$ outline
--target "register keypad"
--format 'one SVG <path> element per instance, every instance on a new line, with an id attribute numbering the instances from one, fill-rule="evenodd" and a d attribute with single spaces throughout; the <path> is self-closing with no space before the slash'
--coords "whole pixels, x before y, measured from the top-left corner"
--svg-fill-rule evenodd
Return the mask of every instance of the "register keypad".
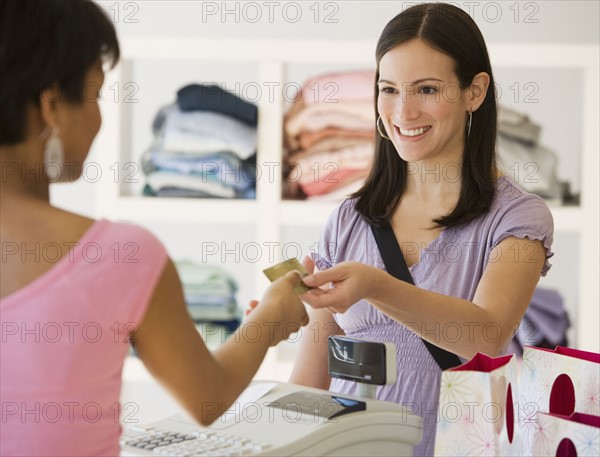
<path id="1" fill-rule="evenodd" d="M 189 433 L 179 433 L 148 427 L 135 427 L 140 433 L 123 437 L 120 444 L 153 452 L 157 455 L 181 457 L 206 456 L 243 456 L 258 453 L 270 447 L 269 443 L 263 443 L 256 441 L 209 430 Z"/>

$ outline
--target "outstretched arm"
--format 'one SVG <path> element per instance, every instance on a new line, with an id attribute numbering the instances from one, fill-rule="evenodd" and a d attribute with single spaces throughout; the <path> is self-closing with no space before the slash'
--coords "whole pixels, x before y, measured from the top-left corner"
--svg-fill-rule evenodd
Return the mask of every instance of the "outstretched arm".
<path id="1" fill-rule="evenodd" d="M 333 287 L 329 289 L 312 291 L 302 296 L 303 300 L 315 308 L 329 308 L 341 313 L 361 299 L 365 299 L 390 317 L 406 325 L 418 335 L 436 345 L 465 358 L 470 358 L 479 351 L 494 356 L 502 352 L 510 341 L 530 301 L 540 276 L 545 259 L 545 251 L 541 242 L 509 237 L 502 241 L 490 254 L 496 261 L 488 263 L 472 301 L 444 295 L 422 289 L 397 279 L 377 268 L 354 262 L 341 263 L 330 269 L 316 273 L 303 279 L 311 288 L 332 282 Z M 453 326 L 459 328 L 460 332 L 448 332 L 438 331 Z"/>
<path id="2" fill-rule="evenodd" d="M 133 336 L 135 346 L 140 357 L 152 375 L 168 389 L 197 421 L 205 425 L 209 424 L 221 415 L 233 402 L 250 382 L 260 365 L 269 347 L 283 340 L 309 321 L 303 305 L 293 291 L 294 286 L 300 281 L 300 276 L 293 271 L 271 285 L 262 298 L 261 303 L 228 340 L 211 355 L 188 314 L 179 277 L 173 263 L 169 259 L 141 324 Z M 245 340 L 246 335 L 253 335 L 252 340 Z"/>

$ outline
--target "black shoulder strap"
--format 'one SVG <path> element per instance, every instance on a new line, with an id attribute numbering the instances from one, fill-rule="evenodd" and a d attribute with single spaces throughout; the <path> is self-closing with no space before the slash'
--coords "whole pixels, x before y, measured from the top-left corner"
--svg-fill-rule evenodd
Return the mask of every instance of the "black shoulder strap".
<path id="1" fill-rule="evenodd" d="M 414 285 L 414 282 L 392 229 L 389 225 L 385 227 L 381 228 L 370 225 L 382 258 L 388 273 L 401 280 Z M 425 340 L 421 339 L 430 353 L 442 370 L 444 370 L 458 366 L 462 363 L 457 355 L 432 344 Z"/>

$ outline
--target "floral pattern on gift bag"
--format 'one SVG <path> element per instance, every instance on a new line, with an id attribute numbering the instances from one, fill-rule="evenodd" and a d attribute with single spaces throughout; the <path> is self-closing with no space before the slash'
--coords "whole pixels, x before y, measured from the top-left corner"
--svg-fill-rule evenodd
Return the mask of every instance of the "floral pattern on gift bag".
<path id="1" fill-rule="evenodd" d="M 458 367 L 443 371 L 441 379 L 436 432 L 435 456 L 484 456 L 489 457 L 509 455 L 518 455 L 520 448 L 519 438 L 520 434 L 519 428 L 515 426 L 515 414 L 519 414 L 512 402 L 518 399 L 517 373 L 516 358 L 512 355 L 493 358 L 479 352 L 469 361 Z"/>
<path id="2" fill-rule="evenodd" d="M 558 346 L 553 350 L 526 346 L 523 355 L 523 371 L 520 384 L 522 395 L 519 405 L 520 417 L 519 423 L 522 429 L 522 445 L 521 456 L 531 456 L 533 447 L 543 449 L 546 430 L 539 420 L 545 420 L 537 412 L 557 414 L 568 416 L 575 412 L 596 416 L 600 416 L 600 354 Z"/>
<path id="3" fill-rule="evenodd" d="M 535 416 L 538 418 L 532 451 L 534 456 L 554 456 L 558 457 L 585 456 L 595 457 L 600 456 L 600 417 L 581 413 L 574 413 L 568 416 L 556 414 L 539 413 Z"/>

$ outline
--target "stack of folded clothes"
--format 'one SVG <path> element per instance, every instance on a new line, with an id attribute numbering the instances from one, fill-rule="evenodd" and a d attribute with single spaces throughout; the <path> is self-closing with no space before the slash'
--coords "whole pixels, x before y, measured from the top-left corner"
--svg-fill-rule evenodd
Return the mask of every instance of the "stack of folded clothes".
<path id="1" fill-rule="evenodd" d="M 373 153 L 374 128 L 375 124 L 374 99 L 375 72 L 371 70 L 362 70 L 321 75 L 306 81 L 284 119 L 285 167 L 286 172 L 284 193 L 286 198 L 308 198 L 312 200 L 341 200 L 351 193 L 359 189 L 369 171 Z"/>
<path id="2" fill-rule="evenodd" d="M 530 303 L 515 334 L 508 347 L 508 354 L 512 353 L 522 357 L 525 345 L 553 349 L 557 346 L 568 346 L 567 333 L 571 325 L 569 317 L 564 305 L 564 301 L 560 293 L 555 290 L 538 287 L 535 291 Z"/>
<path id="3" fill-rule="evenodd" d="M 207 322 L 237 327 L 241 319 L 241 313 L 235 295 L 238 289 L 238 285 L 231 275 L 219 267 L 208 265 L 198 264 L 188 260 L 179 260 L 175 264 L 183 286 L 185 299 L 191 316 L 196 322 Z"/>
<path id="4" fill-rule="evenodd" d="M 555 152 L 539 143 L 541 127 L 535 123 L 525 114 L 500 105 L 498 113 L 497 157 L 498 163 L 504 174 L 510 177 L 528 192 L 534 193 L 553 203 L 560 204 L 566 199 L 572 199 L 569 190 L 569 183 L 560 181 L 557 176 L 558 158 Z"/>
<path id="5" fill-rule="evenodd" d="M 193 84 L 184 87 L 177 92 L 177 101 L 159 110 L 153 122 L 154 141 L 142 158 L 143 169 L 146 176 L 145 195 L 166 197 L 255 198 L 256 178 L 257 110 L 255 105 L 245 101 L 215 85 L 203 85 Z"/>

